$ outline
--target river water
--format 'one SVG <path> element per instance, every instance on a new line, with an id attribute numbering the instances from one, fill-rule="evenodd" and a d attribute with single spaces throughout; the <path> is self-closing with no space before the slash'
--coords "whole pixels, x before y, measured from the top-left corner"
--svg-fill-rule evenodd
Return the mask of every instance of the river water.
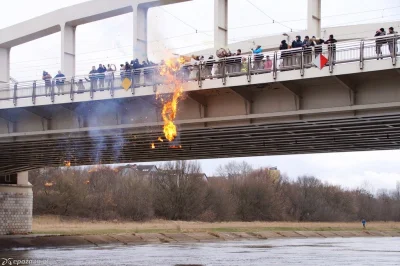
<path id="1" fill-rule="evenodd" d="M 88 248 L 49 249 L 0 251 L 0 265 L 2 265 L 2 258 L 10 258 L 24 260 L 33 260 L 30 265 L 55 265 L 59 266 L 92 265 L 129 265 L 152 266 L 156 265 L 175 266 L 195 266 L 205 265 L 209 266 L 220 265 L 232 266 L 237 265 L 263 266 L 268 265 L 321 265 L 325 266 L 342 265 L 372 265 L 377 266 L 400 265 L 400 238 L 338 238 L 310 239 L 284 239 L 253 241 L 183 244 L 166 244 Z"/>

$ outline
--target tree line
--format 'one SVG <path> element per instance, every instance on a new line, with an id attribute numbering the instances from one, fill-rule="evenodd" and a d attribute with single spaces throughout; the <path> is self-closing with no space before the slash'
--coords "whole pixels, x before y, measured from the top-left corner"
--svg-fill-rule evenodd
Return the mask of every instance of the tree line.
<path id="1" fill-rule="evenodd" d="M 217 176 L 204 179 L 198 162 L 178 161 L 166 163 L 160 166 L 157 172 L 150 174 L 133 170 L 125 172 L 109 167 L 97 167 L 90 170 L 71 168 L 47 168 L 29 172 L 29 178 L 33 186 L 34 200 L 33 215 L 56 215 L 103 220 L 128 220 L 143 221 L 157 218 L 170 220 L 205 221 L 209 222 L 222 221 L 357 221 L 363 219 L 385 221 L 400 221 L 400 182 L 393 191 L 381 190 L 374 194 L 364 188 L 352 189 L 345 189 L 339 186 L 324 183 L 312 176 L 302 176 L 293 181 L 284 176 L 277 176 L 267 168 L 254 169 L 247 163 L 231 163 L 218 167 Z"/>

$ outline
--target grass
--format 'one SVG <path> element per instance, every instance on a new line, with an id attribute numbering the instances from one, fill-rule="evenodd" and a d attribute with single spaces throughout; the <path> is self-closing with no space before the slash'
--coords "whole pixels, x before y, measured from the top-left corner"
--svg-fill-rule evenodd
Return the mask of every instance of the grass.
<path id="1" fill-rule="evenodd" d="M 363 231 L 361 222 L 342 223 L 312 222 L 220 222 L 216 223 L 194 222 L 155 220 L 144 222 L 114 221 L 93 221 L 77 219 L 64 218 L 56 216 L 35 216 L 33 219 L 33 234 L 51 234 L 74 235 L 101 234 L 136 233 L 157 233 L 202 232 L 246 232 L 269 231 Z M 371 222 L 367 224 L 368 230 L 391 231 L 400 231 L 400 222 Z"/>

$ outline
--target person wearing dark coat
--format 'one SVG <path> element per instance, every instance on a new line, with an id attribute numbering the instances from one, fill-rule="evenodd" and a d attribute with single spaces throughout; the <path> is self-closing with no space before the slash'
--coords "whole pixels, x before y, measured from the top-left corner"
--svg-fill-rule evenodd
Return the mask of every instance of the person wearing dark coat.
<path id="1" fill-rule="evenodd" d="M 322 54 L 322 49 L 323 51 L 322 45 L 323 45 L 325 41 L 322 39 L 316 39 L 315 53 L 315 57 L 316 57 L 320 54 Z"/>
<path id="2" fill-rule="evenodd" d="M 289 48 L 288 43 L 287 45 L 286 40 L 282 40 L 279 48 L 281 51 L 281 59 L 283 60 L 282 65 L 284 67 L 285 67 L 289 66 L 292 60 L 291 56 L 291 52 L 286 50 L 290 49 Z"/>
<path id="3" fill-rule="evenodd" d="M 104 65 L 100 64 L 99 65 L 99 66 L 97 70 L 98 76 L 97 74 L 99 81 L 99 87 L 102 91 L 104 89 L 105 71 L 106 73 L 107 69 Z"/>
<path id="4" fill-rule="evenodd" d="M 310 65 L 312 60 L 312 47 L 316 46 L 315 45 L 314 41 L 315 37 L 313 35 L 313 39 L 310 39 L 309 36 L 306 36 L 303 43 L 304 55 L 304 64 L 306 65 Z"/>
<path id="5" fill-rule="evenodd" d="M 65 78 L 66 80 L 64 73 L 63 75 L 61 71 L 58 71 L 58 73 L 55 77 L 56 87 L 57 85 L 58 91 L 58 95 L 63 94 L 64 94 L 64 89 L 63 91 L 64 86 Z"/>
<path id="6" fill-rule="evenodd" d="M 298 65 L 296 66 L 300 66 L 301 62 L 301 52 L 300 48 L 304 47 L 303 46 L 303 42 L 301 40 L 301 36 L 297 35 L 295 40 L 293 40 L 291 49 L 292 48 L 297 48 L 296 50 L 292 51 L 292 63 Z"/>
<path id="7" fill-rule="evenodd" d="M 324 43 L 328 45 L 329 58 L 327 59 L 332 60 L 332 64 L 335 64 L 336 58 L 336 45 L 337 41 L 332 34 L 328 37 L 330 38 Z"/>

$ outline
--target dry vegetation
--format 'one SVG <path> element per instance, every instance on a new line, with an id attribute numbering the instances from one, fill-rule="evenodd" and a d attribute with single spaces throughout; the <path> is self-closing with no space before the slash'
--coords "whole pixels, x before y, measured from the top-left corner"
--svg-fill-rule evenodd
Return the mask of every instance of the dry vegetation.
<path id="1" fill-rule="evenodd" d="M 161 233 L 172 232 L 242 232 L 269 231 L 358 231 L 363 229 L 360 222 L 347 223 L 309 222 L 220 222 L 214 223 L 182 221 L 175 221 L 153 220 L 141 223 L 142 222 L 96 221 L 92 221 L 54 216 L 35 216 L 33 220 L 33 229 L 34 233 L 56 234 L 97 234 L 120 233 L 140 233 L 157 232 Z M 400 222 L 373 222 L 366 224 L 369 230 L 391 231 L 392 230 L 400 231 Z"/>
<path id="2" fill-rule="evenodd" d="M 91 233 L 106 233 L 134 231 L 147 232 L 193 230 L 231 231 L 268 230 L 359 230 L 361 218 L 368 220 L 368 229 L 390 230 L 399 228 L 398 224 L 389 222 L 394 221 L 400 222 L 400 183 L 394 191 L 381 190 L 375 195 L 364 189 L 347 190 L 340 187 L 323 183 L 315 177 L 303 176 L 292 182 L 283 177 L 278 178 L 265 169 L 252 169 L 248 164 L 229 164 L 219 168 L 219 176 L 205 181 L 200 174 L 200 166 L 192 162 L 165 163 L 155 175 L 133 171 L 124 172 L 102 166 L 93 171 L 66 169 L 47 169 L 30 172 L 30 181 L 33 185 L 34 193 L 34 231 L 38 233 L 42 232 Z M 387 221 L 379 223 L 373 221 Z"/>

